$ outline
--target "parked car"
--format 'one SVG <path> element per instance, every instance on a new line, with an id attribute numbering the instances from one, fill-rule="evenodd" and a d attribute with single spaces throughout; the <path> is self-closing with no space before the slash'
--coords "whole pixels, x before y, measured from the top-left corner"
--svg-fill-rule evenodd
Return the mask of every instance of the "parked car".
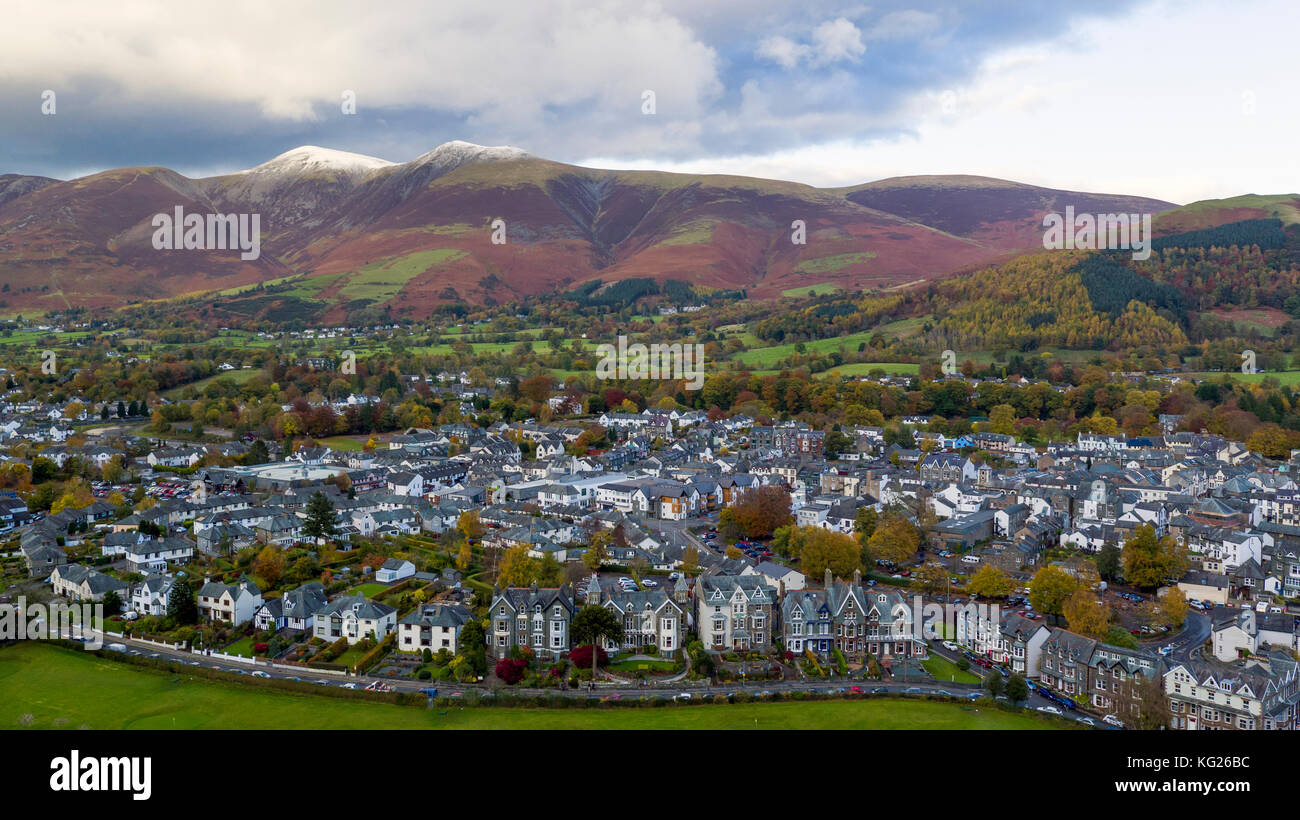
<path id="1" fill-rule="evenodd" d="M 1121 720 L 1117 718 L 1117 716 L 1113 714 L 1107 714 L 1102 719 L 1103 723 L 1119 728 L 1123 728 L 1123 724 Z"/>
<path id="2" fill-rule="evenodd" d="M 1039 706 L 1041 707 L 1036 707 L 1038 711 L 1059 716 L 1061 716 L 1062 712 L 1054 706 Z"/>

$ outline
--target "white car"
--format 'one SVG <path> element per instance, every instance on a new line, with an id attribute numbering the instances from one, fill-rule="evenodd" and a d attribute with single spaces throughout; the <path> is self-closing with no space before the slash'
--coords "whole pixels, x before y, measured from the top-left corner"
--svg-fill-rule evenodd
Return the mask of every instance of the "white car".
<path id="1" fill-rule="evenodd" d="M 1121 728 L 1123 727 L 1122 721 L 1113 714 L 1107 714 L 1102 718 L 1102 722 L 1109 725 Z"/>
<path id="2" fill-rule="evenodd" d="M 955 643 L 951 641 L 943 640 L 941 645 L 946 649 L 955 652 L 960 651 L 960 647 Z"/>
<path id="3" fill-rule="evenodd" d="M 1158 650 L 1159 655 L 1163 656 L 1167 656 L 1173 653 L 1173 645 L 1166 645 Z"/>
<path id="4" fill-rule="evenodd" d="M 673 697 L 676 700 L 690 700 L 694 697 L 692 693 L 683 692 Z"/>
<path id="5" fill-rule="evenodd" d="M 1062 714 L 1060 710 L 1053 706 L 1044 706 L 1040 707 L 1037 707 L 1037 711 L 1055 715 L 1059 716 Z"/>
<path id="6" fill-rule="evenodd" d="M 263 671 L 254 671 L 249 674 L 256 677 L 265 678 L 270 678 L 269 674 Z"/>
<path id="7" fill-rule="evenodd" d="M 652 579 L 646 579 L 642 581 L 642 585 L 648 588 L 654 588 L 658 586 L 657 582 Z"/>

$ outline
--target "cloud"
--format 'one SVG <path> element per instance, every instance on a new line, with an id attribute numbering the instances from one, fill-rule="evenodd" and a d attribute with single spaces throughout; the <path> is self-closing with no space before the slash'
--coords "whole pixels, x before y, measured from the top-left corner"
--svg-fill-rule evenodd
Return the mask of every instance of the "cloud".
<path id="1" fill-rule="evenodd" d="M 797 64 L 811 53 L 811 48 L 780 35 L 774 35 L 761 40 L 755 53 L 759 57 L 771 60 L 788 69 L 794 68 Z"/>
<path id="2" fill-rule="evenodd" d="M 824 65 L 844 60 L 855 61 L 865 53 L 866 48 L 862 40 L 862 32 L 850 21 L 842 17 L 820 24 L 813 32 L 813 49 L 815 53 L 814 63 Z"/>

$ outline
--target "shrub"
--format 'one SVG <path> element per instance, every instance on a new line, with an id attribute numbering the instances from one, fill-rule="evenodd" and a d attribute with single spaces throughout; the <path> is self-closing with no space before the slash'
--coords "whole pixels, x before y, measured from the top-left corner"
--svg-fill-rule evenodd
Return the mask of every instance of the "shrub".
<path id="1" fill-rule="evenodd" d="M 518 684 L 524 677 L 528 665 L 527 661 L 520 659 L 503 658 L 497 664 L 495 670 L 496 676 L 508 685 Z"/>
<path id="2" fill-rule="evenodd" d="M 576 668 L 590 670 L 592 661 L 591 653 L 593 648 L 592 645 L 583 645 L 572 650 L 569 655 L 569 659 Z M 596 661 L 598 666 L 605 666 L 609 663 L 607 655 L 604 648 L 596 647 L 597 655 Z"/>
<path id="3" fill-rule="evenodd" d="M 265 655 L 268 649 L 268 643 L 261 642 L 253 644 L 253 653 L 259 655 Z"/>

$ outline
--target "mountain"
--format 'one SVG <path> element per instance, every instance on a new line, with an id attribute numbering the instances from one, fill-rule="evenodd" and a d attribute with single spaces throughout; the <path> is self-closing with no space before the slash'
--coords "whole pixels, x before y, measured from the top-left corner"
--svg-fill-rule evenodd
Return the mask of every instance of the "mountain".
<path id="1" fill-rule="evenodd" d="M 0 280 L 9 284 L 0 313 L 36 312 L 72 306 L 98 307 L 217 291 L 218 310 L 299 314 L 333 321 L 369 309 L 416 317 L 448 301 L 503 302 L 515 297 L 639 277 L 676 279 L 707 288 L 742 289 L 752 297 L 771 297 L 816 286 L 854 291 L 891 289 L 969 271 L 1041 248 L 1042 216 L 1072 204 L 1078 212 L 1154 212 L 1176 208 L 1172 203 L 1132 196 L 1067 192 L 977 176 L 906 176 L 847 188 L 821 189 L 796 183 L 732 176 L 590 169 L 546 160 L 519 149 L 450 142 L 403 164 L 315 146 L 299 147 L 243 172 L 193 180 L 163 168 L 121 168 L 70 181 L 0 176 Z M 152 247 L 154 214 L 172 214 L 177 206 L 189 214 L 259 214 L 262 256 L 245 262 L 232 250 L 166 251 Z M 293 280 L 292 292 L 278 301 L 237 295 L 260 282 Z M 804 225 L 805 243 L 792 241 L 796 221 Z M 504 230 L 505 244 L 494 244 L 494 223 Z"/>

